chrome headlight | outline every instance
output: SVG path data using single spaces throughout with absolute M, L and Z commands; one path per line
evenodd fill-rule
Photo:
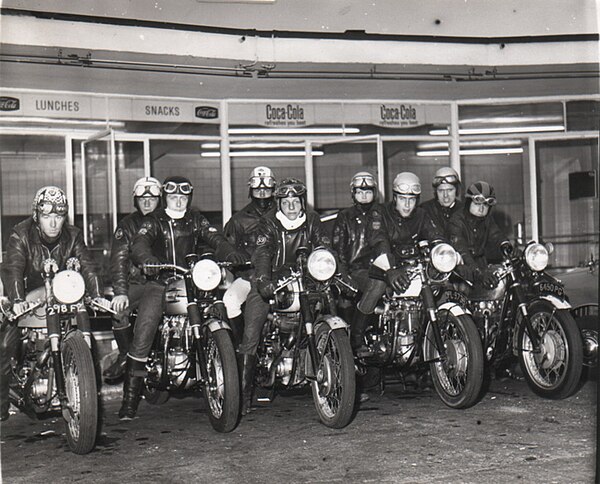
M 77 302 L 82 299 L 85 293 L 85 283 L 83 278 L 80 273 L 73 270 L 65 270 L 57 273 L 54 277 L 52 283 L 52 287 L 53 293 L 58 302 L 65 304 L 72 304 Z
M 309 255 L 307 262 L 308 271 L 313 278 L 319 281 L 325 281 L 331 278 L 335 274 L 337 266 L 336 263 L 335 258 L 329 250 L 325 249 L 317 249 Z
M 197 262 L 194 266 L 192 272 L 192 278 L 195 285 L 202 291 L 211 291 L 218 287 L 221 281 L 222 276 L 221 269 L 217 263 L 209 259 L 204 259 Z
M 525 259 L 528 265 L 532 270 L 537 271 L 542 271 L 547 267 L 549 258 L 549 253 L 545 246 L 539 243 L 535 243 L 528 246 L 525 251 Z
M 457 265 L 459 256 L 455 249 L 451 245 L 444 243 L 439 243 L 431 251 L 431 260 L 434 267 L 439 271 L 445 273 L 451 272 Z

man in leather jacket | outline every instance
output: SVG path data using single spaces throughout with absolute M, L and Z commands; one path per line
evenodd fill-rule
M 425 210 L 417 206 L 421 188 L 420 180 L 415 174 L 408 172 L 402 172 L 395 177 L 393 184 L 394 198 L 391 204 L 385 206 L 382 229 L 375 232 L 371 243 L 377 256 L 374 261 L 370 273 L 371 279 L 368 287 L 358 304 L 352 327 L 358 334 L 361 344 L 355 351 L 356 355 L 360 357 L 369 356 L 371 351 L 364 345 L 364 333 L 368 324 L 369 317 L 374 311 L 377 304 L 388 286 L 399 292 L 406 290 L 410 283 L 410 279 L 406 271 L 401 264 L 402 259 L 413 255 L 415 243 L 421 240 L 440 240 L 443 236 L 441 230 L 435 225 Z
M 239 350 L 242 369 L 242 416 L 250 411 L 253 387 L 253 381 L 257 358 L 256 354 L 264 324 L 267 318 L 270 307 L 268 301 L 273 297 L 278 276 L 283 274 L 286 268 L 295 264 L 297 248 L 305 247 L 309 250 L 330 245 L 329 240 L 323 235 L 319 215 L 306 209 L 306 186 L 298 179 L 288 178 L 278 183 L 275 192 L 277 206 L 263 217 L 257 232 L 257 246 L 252 258 L 255 274 L 251 281 L 251 290 L 248 296 L 245 309 L 245 323 L 243 340 Z
M 432 183 L 434 191 L 434 197 L 420 205 L 428 214 L 433 221 L 435 225 L 443 231 L 445 238 L 449 240 L 449 220 L 453 214 L 462 211 L 464 204 L 457 198 L 460 193 L 461 183 L 457 172 L 452 167 L 442 167 L 436 171 Z
M 64 190 L 54 186 L 46 186 L 37 191 L 32 204 L 32 216 L 16 225 L 12 230 L 6 249 L 6 257 L 2 266 L 2 278 L 6 295 L 13 304 L 13 312 L 19 314 L 28 309 L 29 303 L 25 300 L 27 293 L 43 285 L 44 260 L 52 258 L 60 270 L 66 269 L 67 260 L 74 257 L 78 259 L 81 273 L 85 281 L 87 294 L 103 307 L 108 308 L 111 304 L 101 296 L 101 283 L 93 260 L 84 242 L 81 229 L 66 223 L 68 204 Z M 2 420 L 8 419 L 9 400 L 8 376 L 10 373 L 10 359 L 17 356 L 19 337 L 17 326 L 9 325 L 0 336 L 0 416 Z
M 114 233 L 111 247 L 110 268 L 114 293 L 112 301 L 112 309 L 118 313 L 113 319 L 113 333 L 119 349 L 119 354 L 115 362 L 102 373 L 107 382 L 112 382 L 122 377 L 124 372 L 129 348 L 133 334 L 133 329 L 130 323 L 129 316 L 131 311 L 137 309 L 142 296 L 146 279 L 138 267 L 131 263 L 130 251 L 133 239 L 140 227 L 144 216 L 155 210 L 159 206 L 162 185 L 155 177 L 142 177 L 135 182 L 132 193 L 135 210 L 120 221 Z
M 270 168 L 263 166 L 258 166 L 253 169 L 248 180 L 250 203 L 233 215 L 224 228 L 224 233 L 228 240 L 235 246 L 237 250 L 245 255 L 250 259 L 256 247 L 256 232 L 262 218 L 273 206 L 273 192 L 275 184 L 275 179 Z M 250 280 L 252 269 L 246 269 L 236 273 L 237 278 L 227 290 L 223 296 L 223 300 L 234 338 L 234 346 L 236 350 L 241 342 L 243 332 L 243 325 L 242 306 L 246 300 L 251 288 Z
M 146 371 L 146 362 L 158 326 L 162 317 L 165 301 L 165 282 L 157 270 L 144 266 L 148 264 L 169 263 L 186 267 L 185 255 L 199 252 L 204 245 L 210 246 L 218 259 L 240 264 L 244 263 L 247 259 L 236 251 L 219 230 L 211 225 L 207 219 L 198 211 L 190 207 L 194 187 L 187 178 L 179 176 L 170 176 L 163 183 L 163 196 L 164 208 L 159 208 L 145 217 L 133 241 L 132 248 L 132 261 L 144 270 L 149 279 L 144 288 L 142 299 L 145 303 L 140 305 L 134 331 L 134 337 L 128 353 L 123 393 L 123 401 L 118 416 L 123 420 L 130 420 L 135 417 Z

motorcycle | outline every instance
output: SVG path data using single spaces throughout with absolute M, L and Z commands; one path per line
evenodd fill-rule
M 276 384 L 288 388 L 300 387 L 310 384 L 317 413 L 321 422 L 330 428 L 343 428 L 351 421 L 355 396 L 355 371 L 349 337 L 349 325 L 334 313 L 335 309 L 331 285 L 342 278 L 335 276 L 337 265 L 333 254 L 325 248 L 317 248 L 309 254 L 307 248 L 298 248 L 296 255 L 296 263 L 283 278 L 277 281 L 274 298 L 271 302 L 271 310 L 267 319 L 257 353 L 258 360 L 255 381 L 257 387 L 274 391 Z
M 143 392 L 147 402 L 151 404 L 163 404 L 168 400 L 171 390 L 193 390 L 202 389 L 208 406 L 208 414 L 211 425 L 217 432 L 231 432 L 238 423 L 240 401 L 238 372 L 235 352 L 231 336 L 231 330 L 222 311 L 217 309 L 217 290 L 225 275 L 225 268 L 231 264 L 212 260 L 208 255 L 199 257 L 193 254 L 186 256 L 187 268 L 171 264 L 149 264 L 145 266 L 174 274 L 167 280 L 166 297 L 166 308 L 155 338 L 147 363 L 147 375 Z
M 366 330 L 365 339 L 371 355 L 359 358 L 359 370 L 365 374 L 369 366 L 384 368 L 389 367 L 398 371 L 404 381 L 409 374 L 423 372 L 428 366 L 434 387 L 442 402 L 452 408 L 467 408 L 475 404 L 482 388 L 484 362 L 479 334 L 474 322 L 465 306 L 464 297 L 446 284 L 459 259 L 459 255 L 449 244 L 439 243 L 431 247 L 427 241 L 420 241 L 413 247 L 406 248 L 401 264 L 406 270 L 411 281 L 409 287 L 400 293 L 388 287 L 382 298 L 382 304 L 376 307 L 377 322 Z
M 486 289 L 476 285 L 465 291 L 471 302 L 470 308 L 480 331 L 487 362 L 492 369 L 501 367 L 517 357 L 524 376 L 530 388 L 539 396 L 552 399 L 563 399 L 573 394 L 576 389 L 581 375 L 583 360 L 582 337 L 570 311 L 571 307 L 562 285 L 559 280 L 545 272 L 551 248 L 532 241 L 524 250 L 504 255 L 502 264 L 492 266 L 500 283 L 493 289 Z
M 66 262 L 67 269 L 59 271 L 56 261 L 49 259 L 45 260 L 43 266 L 44 285 L 27 294 L 26 299 L 31 304 L 27 310 L 19 314 L 9 312 L 5 324 L 15 324 L 20 330 L 20 342 L 16 358 L 11 359 L 10 389 L 9 398 L 12 404 L 31 417 L 36 418 L 39 414 L 59 410 L 65 422 L 67 442 L 71 451 L 77 454 L 86 454 L 94 449 L 98 425 L 98 390 L 91 348 L 91 328 L 86 303 L 103 310 L 107 309 L 85 298 L 85 283 L 79 271 L 79 261 L 74 257 Z

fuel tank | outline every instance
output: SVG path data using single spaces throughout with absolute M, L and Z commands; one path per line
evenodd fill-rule
M 170 315 L 187 314 L 187 306 L 188 300 L 185 286 L 185 282 L 183 279 L 179 279 L 168 284 L 166 291 L 166 307 L 165 314 Z

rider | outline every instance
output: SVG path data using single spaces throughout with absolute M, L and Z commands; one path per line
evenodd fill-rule
M 309 250 L 330 245 L 328 239 L 323 235 L 319 217 L 315 212 L 307 210 L 306 201 L 306 186 L 302 181 L 292 178 L 286 178 L 277 184 L 275 191 L 276 210 L 271 211 L 264 216 L 257 231 L 257 245 L 252 258 L 256 273 L 251 280 L 251 290 L 248 296 L 245 309 L 245 323 L 243 339 L 240 349 L 242 372 L 242 416 L 250 411 L 253 387 L 253 380 L 257 359 L 256 354 L 264 324 L 267 318 L 270 307 L 268 301 L 274 296 L 275 282 L 279 275 L 296 262 L 296 250 L 302 246 Z
M 185 255 L 197 253 L 205 243 L 215 250 L 216 258 L 239 264 L 243 263 L 248 259 L 237 252 L 220 231 L 211 225 L 204 215 L 191 207 L 193 187 L 189 179 L 181 176 L 170 176 L 163 181 L 163 207 L 157 209 L 146 216 L 133 241 L 131 251 L 132 261 L 143 269 L 150 280 L 145 284 L 142 299 L 145 303 L 139 306 L 137 319 L 134 330 L 134 336 L 128 353 L 122 403 L 118 416 L 123 420 L 129 420 L 135 417 L 146 372 L 146 362 L 158 326 L 162 317 L 165 300 L 166 284 L 156 268 L 144 267 L 148 264 L 168 263 L 185 266 Z
M 440 239 L 444 236 L 423 208 L 417 207 L 421 191 L 420 179 L 412 172 L 402 172 L 397 175 L 393 182 L 393 200 L 390 205 L 385 205 L 382 229 L 375 232 L 372 241 L 374 251 L 377 256 L 371 267 L 369 285 L 358 304 L 352 326 L 355 338 L 359 346 L 355 348 L 355 354 L 360 357 L 369 356 L 371 351 L 364 345 L 364 335 L 370 316 L 374 311 L 377 304 L 388 286 L 399 292 L 404 291 L 411 282 L 408 274 L 400 263 L 403 259 L 414 254 L 415 241 L 424 240 L 434 241 Z
M 463 204 L 458 198 L 460 194 L 461 184 L 458 173 L 452 168 L 446 166 L 438 169 L 435 174 L 432 183 L 434 194 L 433 198 L 421 204 L 436 225 L 443 230 L 445 237 L 449 239 L 448 229 L 450 217 L 455 213 L 463 210 Z
M 74 257 L 79 260 L 81 273 L 85 281 L 87 293 L 101 306 L 105 308 L 110 307 L 110 303 L 101 296 L 101 283 L 96 271 L 94 262 L 84 242 L 81 230 L 65 222 L 69 207 L 64 190 L 54 186 L 45 186 L 36 192 L 32 205 L 32 216 L 13 227 L 6 249 L 6 255 L 2 267 L 2 277 L 6 294 L 13 304 L 13 313 L 19 314 L 27 310 L 30 304 L 25 299 L 28 292 L 44 285 L 43 274 L 45 260 L 52 258 L 60 270 L 66 269 L 67 260 Z M 0 335 L 0 398 L 1 402 L 0 415 L 2 420 L 8 419 L 10 359 L 17 356 L 19 337 L 19 332 L 16 326 L 10 324 Z
M 138 307 L 143 292 L 146 279 L 139 269 L 130 261 L 130 251 L 133 239 L 140 227 L 144 216 L 155 210 L 159 206 L 162 184 L 154 177 L 142 177 L 135 182 L 132 195 L 135 211 L 128 215 L 120 221 L 114 233 L 112 242 L 110 264 L 114 293 L 112 301 L 112 307 L 118 314 L 113 320 L 113 333 L 119 349 L 119 354 L 116 361 L 104 371 L 103 375 L 107 381 L 115 380 L 123 376 L 129 348 L 134 333 L 129 318 L 129 313 Z
M 224 234 L 236 249 L 250 258 L 256 247 L 256 230 L 262 218 L 273 206 L 273 191 L 275 184 L 275 179 L 270 168 L 263 166 L 253 168 L 248 181 L 250 202 L 238 212 L 234 214 L 224 227 Z M 223 300 L 234 337 L 234 345 L 236 350 L 241 342 L 243 331 L 243 319 L 241 307 L 250 292 L 250 269 L 237 273 L 238 277 L 227 290 L 223 296 Z
M 494 187 L 484 181 L 477 181 L 469 186 L 466 192 L 466 199 L 464 209 L 453 215 L 449 225 L 449 233 L 451 242 L 463 258 L 464 265 L 458 266 L 456 270 L 463 278 L 491 289 L 498 285 L 498 279 L 493 270 L 489 268 L 487 260 L 491 250 L 499 249 L 505 254 L 511 254 L 513 250 L 512 245 L 491 216 L 491 209 L 497 202 Z

